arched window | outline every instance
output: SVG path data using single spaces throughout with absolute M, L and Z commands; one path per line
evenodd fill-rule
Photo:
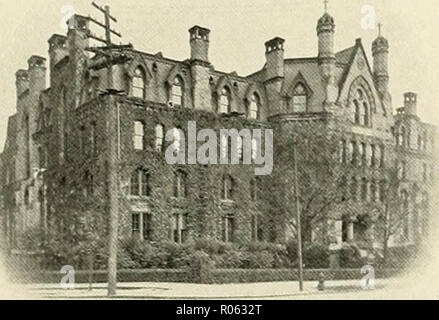
M 234 187 L 234 182 L 230 175 L 225 175 L 223 176 L 222 187 L 222 199 L 225 200 L 231 200 L 233 199 Z
M 143 169 L 136 169 L 132 174 L 131 179 L 131 183 L 130 194 L 133 196 L 151 196 L 150 176 L 149 172 Z
M 182 171 L 176 171 L 174 174 L 174 189 L 173 196 L 176 198 L 187 198 L 187 194 L 186 173 Z
M 133 75 L 132 84 L 132 88 L 133 96 L 135 97 L 142 98 L 142 100 L 145 96 L 145 74 L 142 68 L 138 67 L 139 68 L 136 68 Z
M 377 199 L 377 192 L 378 188 L 377 188 L 375 180 L 372 180 L 370 183 L 370 198 L 372 202 L 375 202 Z
M 248 116 L 251 119 L 259 119 L 260 113 L 260 99 L 258 94 L 256 93 L 254 93 L 251 97 Z
M 172 84 L 171 100 L 173 104 L 173 106 L 179 107 L 183 106 L 183 83 L 182 79 L 178 76 L 176 77 L 175 77 L 173 85 Z
M 295 87 L 294 89 L 293 96 L 293 112 L 302 113 L 307 111 L 307 91 L 305 87 L 302 83 L 298 83 Z
M 349 159 L 350 164 L 355 164 L 357 160 L 357 154 L 356 156 L 357 150 L 357 145 L 355 141 L 353 141 L 349 143 L 349 147 L 348 151 Z
M 241 136 L 237 136 L 237 151 L 238 159 L 241 160 L 243 159 L 243 138 Z
M 161 152 L 163 151 L 164 137 L 164 129 L 163 125 L 159 124 L 155 126 L 155 137 L 156 135 L 155 147 L 156 151 Z
M 366 165 L 367 152 L 367 148 L 366 144 L 362 142 L 360 145 L 360 149 L 359 162 L 359 166 L 363 166 Z
M 221 92 L 221 94 L 219 100 L 219 113 L 224 114 L 230 113 L 231 111 L 231 95 L 230 91 L 228 87 L 224 87 Z
M 371 117 L 370 119 L 371 113 L 371 104 L 368 97 L 365 93 L 363 88 L 356 89 L 354 97 L 352 101 L 354 110 L 353 111 L 354 116 L 353 120 L 355 124 L 365 126 L 370 126 L 371 122 Z
M 363 125 L 365 126 L 369 126 L 369 107 L 367 103 L 365 101 L 363 104 Z
M 258 140 L 254 136 L 252 139 L 252 159 L 255 161 L 257 159 L 259 152 L 258 148 L 260 144 Z

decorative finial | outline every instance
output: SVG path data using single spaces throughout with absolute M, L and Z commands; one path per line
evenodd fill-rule
M 328 0 L 324 0 L 324 5 L 325 13 L 329 12 L 328 11 L 328 3 L 329 1 Z
M 379 36 L 383 35 L 382 34 L 382 28 L 383 24 L 380 22 L 379 24 L 378 22 L 378 26 Z

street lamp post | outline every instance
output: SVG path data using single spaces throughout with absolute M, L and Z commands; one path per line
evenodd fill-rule
M 297 138 L 298 137 L 294 136 L 294 144 L 293 148 L 294 158 L 294 173 L 295 195 L 296 217 L 297 242 L 298 261 L 299 277 L 299 290 L 303 292 L 303 268 L 302 245 L 301 222 L 300 202 L 299 199 L 300 195 L 298 185 L 298 181 L 297 158 Z

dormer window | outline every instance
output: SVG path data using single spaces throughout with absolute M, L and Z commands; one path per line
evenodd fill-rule
M 254 93 L 251 97 L 248 117 L 251 119 L 259 119 L 260 111 L 260 99 L 258 95 L 259 94 Z
M 224 114 L 230 113 L 231 111 L 231 94 L 229 88 L 225 87 L 221 90 L 221 94 L 219 100 L 219 113 Z
M 294 89 L 293 96 L 293 112 L 297 113 L 301 113 L 306 112 L 307 108 L 307 91 L 305 87 L 302 83 L 298 83 Z
M 132 88 L 133 96 L 138 98 L 142 98 L 142 100 L 145 96 L 145 74 L 142 68 L 138 67 L 134 72 L 132 83 Z
M 174 106 L 178 106 L 179 107 L 183 106 L 183 83 L 182 79 L 178 76 L 174 79 L 174 82 L 172 86 L 171 96 L 171 100 Z

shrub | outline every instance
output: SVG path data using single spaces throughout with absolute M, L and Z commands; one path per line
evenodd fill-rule
M 340 251 L 340 264 L 342 268 L 361 268 L 365 263 L 364 259 L 362 258 L 360 253 L 358 247 L 352 244 L 345 244 L 341 250 Z
M 303 261 L 306 268 L 315 269 L 324 269 L 329 268 L 329 249 L 327 245 L 321 244 L 310 244 L 304 248 L 304 257 Z

